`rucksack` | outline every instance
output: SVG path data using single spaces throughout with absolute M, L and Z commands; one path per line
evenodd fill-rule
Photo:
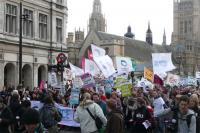
M 44 105 L 43 109 L 42 107 L 40 111 L 40 115 L 41 121 L 42 123 L 45 128 L 49 128 L 58 124 L 56 123 L 61 120 L 62 116 L 56 109 L 57 108 L 49 106 L 45 107 Z

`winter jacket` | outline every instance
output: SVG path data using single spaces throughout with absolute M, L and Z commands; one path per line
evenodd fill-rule
M 111 111 L 109 114 L 108 112 L 107 119 L 108 120 L 106 128 L 105 133 L 124 133 L 124 126 L 123 115 L 121 111 L 119 110 L 115 110 Z
M 98 130 L 95 124 L 95 122 L 88 112 L 87 109 L 88 108 L 93 115 L 94 116 L 96 117 L 97 116 L 100 118 L 103 123 L 104 126 L 106 126 L 107 122 L 107 120 L 103 113 L 103 112 L 100 106 L 92 101 L 90 100 L 86 100 L 86 101 L 84 104 L 83 102 L 78 106 L 74 115 L 74 120 L 79 123 L 80 123 L 81 131 L 81 133 L 90 133 L 94 132 Z
M 9 126 L 11 126 L 11 125 L 13 121 L 12 121 L 14 117 L 13 116 L 11 111 L 8 107 L 4 107 L 6 108 L 2 109 L 2 111 L 0 111 L 0 120 L 1 118 L 0 127 L 0 133 L 10 133 L 9 130 Z
M 180 115 L 182 114 L 178 113 L 178 132 L 176 133 L 196 133 L 196 119 L 195 115 L 193 111 L 189 109 L 186 115 Z M 191 121 L 189 126 L 188 128 L 187 121 L 186 120 L 188 115 L 189 115 L 192 114 L 194 115 L 191 117 Z

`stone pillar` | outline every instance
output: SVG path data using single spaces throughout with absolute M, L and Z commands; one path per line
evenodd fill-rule
M 0 90 L 2 90 L 4 85 L 4 62 L 2 61 L 0 61 L 0 74 L 1 72 L 0 81 Z
M 35 64 L 34 62 L 33 67 L 33 79 L 34 83 L 33 84 L 34 86 L 32 87 L 37 87 L 38 85 L 38 64 Z

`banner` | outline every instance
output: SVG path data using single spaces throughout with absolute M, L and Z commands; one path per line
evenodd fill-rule
M 152 58 L 153 70 L 154 74 L 157 74 L 170 71 L 174 69 L 175 69 L 175 67 L 172 62 L 171 57 L 171 53 L 152 53 Z
M 81 78 L 83 82 L 83 88 L 88 88 L 95 87 L 95 82 L 92 76 L 88 73 L 87 73 L 83 75 L 82 74 Z
M 74 115 L 74 110 L 72 108 L 66 107 L 63 106 L 56 103 L 55 102 L 55 106 L 57 109 L 62 115 L 62 120 L 57 124 L 64 125 L 74 127 L 80 127 L 80 124 L 74 121 L 73 117 Z M 43 107 L 43 103 L 42 103 L 39 101 L 31 101 L 31 108 L 33 108 L 37 110 L 38 110 Z
M 122 97 L 126 97 L 131 96 L 131 91 L 132 93 L 131 89 L 132 91 L 132 84 L 128 82 L 124 84 L 123 84 L 118 87 L 119 90 L 121 91 Z
M 72 73 L 73 73 L 77 76 L 80 76 L 84 74 L 84 72 L 81 68 L 77 67 L 70 63 L 69 63 Z
M 95 63 L 95 62 L 91 60 L 85 59 L 85 73 L 89 73 L 93 76 L 95 76 L 99 74 L 100 74 L 100 70 L 99 69 Z
M 48 84 L 50 84 L 52 86 L 56 86 L 58 84 L 57 79 L 56 73 L 54 72 L 50 72 L 52 73 L 48 73 Z
M 128 73 L 134 70 L 133 67 L 132 63 L 131 58 L 125 57 L 116 57 L 116 64 L 118 73 Z
M 97 57 L 104 56 L 105 56 L 106 52 L 104 49 L 92 44 L 91 43 L 91 47 L 93 58 L 93 59 Z
M 178 86 L 180 81 L 180 77 L 177 75 L 172 74 L 168 74 L 166 84 L 170 85 L 171 86 Z
M 81 88 L 83 86 L 83 82 L 80 77 L 75 77 L 72 82 L 73 82 L 73 86 L 76 88 Z
M 94 58 L 94 60 L 99 68 L 102 72 L 105 78 L 107 78 L 114 74 L 116 72 L 114 67 L 113 64 L 112 60 L 107 54 L 106 56 L 102 56 L 100 57 Z
M 144 78 L 152 82 L 153 80 L 154 75 L 152 71 L 153 70 L 147 69 L 149 68 L 144 67 Z

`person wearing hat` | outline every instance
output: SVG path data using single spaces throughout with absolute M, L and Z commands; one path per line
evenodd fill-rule
M 115 100 L 111 99 L 109 99 L 109 101 L 108 99 L 106 103 L 107 105 L 107 109 L 109 113 L 108 112 L 107 119 L 108 120 L 107 125 L 105 131 L 105 133 L 124 133 L 124 120 L 122 112 L 118 109 L 117 108 L 117 102 Z
M 22 116 L 22 123 L 24 124 L 26 131 L 23 133 L 44 133 L 44 130 L 41 123 L 40 119 L 40 115 L 38 111 L 32 108 L 29 108 L 29 110 L 28 108 Z

